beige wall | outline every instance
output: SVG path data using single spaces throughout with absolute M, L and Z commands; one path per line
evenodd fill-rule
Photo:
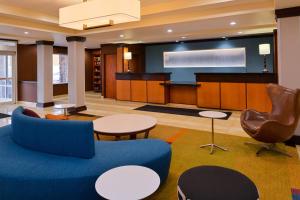
M 300 17 L 290 17 L 286 18 L 282 18 L 278 19 L 278 64 L 279 84 L 293 89 L 300 88 Z M 300 135 L 300 124 L 296 131 L 295 135 Z

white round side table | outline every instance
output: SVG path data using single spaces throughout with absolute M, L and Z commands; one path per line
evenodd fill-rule
M 67 112 L 68 108 L 72 108 L 75 107 L 75 104 L 57 104 L 53 106 L 55 107 L 53 108 L 58 109 L 63 109 L 64 113 L 64 116 L 67 116 Z
M 110 200 L 136 200 L 143 199 L 149 196 L 155 192 L 158 188 L 160 184 L 160 177 L 156 172 L 151 169 L 142 166 L 128 165 L 130 166 L 125 166 L 114 168 L 102 174 L 96 181 L 95 186 L 97 193 L 103 197 Z
M 216 111 L 202 111 L 198 113 L 200 114 L 199 115 L 203 117 L 210 118 L 211 118 L 212 122 L 212 143 L 210 144 L 206 144 L 199 147 L 202 148 L 207 147 L 211 147 L 210 155 L 214 153 L 214 149 L 215 147 L 224 151 L 227 151 L 227 149 L 223 147 L 221 147 L 215 144 L 214 141 L 214 119 L 218 119 L 223 118 L 227 116 L 225 113 Z
M 142 115 L 134 114 L 114 114 L 116 115 L 107 116 L 97 119 L 93 121 L 94 127 L 94 131 L 97 135 L 97 139 L 100 140 L 99 135 L 102 135 L 115 136 L 117 141 L 118 140 L 119 140 L 121 136 L 124 136 L 129 135 L 131 139 L 135 139 L 137 134 L 141 133 L 145 133 L 145 138 L 148 138 L 149 133 L 151 129 L 152 129 L 156 126 L 157 122 L 157 121 L 154 117 Z

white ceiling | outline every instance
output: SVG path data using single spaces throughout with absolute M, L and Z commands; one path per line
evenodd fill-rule
M 37 40 L 51 40 L 55 41 L 55 45 L 66 46 L 65 36 L 78 35 L 87 37 L 86 47 L 91 48 L 96 48 L 104 43 L 125 42 L 129 43 L 138 42 L 163 42 L 181 40 L 182 36 L 188 37 L 183 40 L 189 40 L 220 37 L 225 36 L 232 36 L 265 33 L 272 32 L 276 25 L 274 13 L 275 7 L 281 8 L 300 5 L 300 0 L 259 0 L 141 0 L 142 8 L 141 7 L 142 19 L 140 22 L 136 22 L 121 24 L 110 27 L 86 31 L 77 31 L 60 27 L 58 25 L 58 8 L 82 2 L 79 0 L 28 0 L 24 1 L 16 0 L 0 0 L 0 38 L 17 39 L 21 43 L 28 44 L 33 43 Z M 228 25 L 232 21 L 236 21 L 238 25 L 234 26 Z M 166 33 L 167 29 L 172 29 L 174 33 Z M 120 38 L 121 33 L 126 37 Z M 23 32 L 29 32 L 28 36 Z M 241 35 L 237 32 L 243 32 Z

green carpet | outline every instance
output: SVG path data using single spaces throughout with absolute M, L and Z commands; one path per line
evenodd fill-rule
M 180 175 L 186 170 L 199 165 L 216 165 L 234 169 L 241 172 L 250 178 L 257 186 L 261 200 L 288 200 L 292 199 L 291 188 L 300 188 L 300 161 L 295 148 L 282 145 L 279 146 L 284 149 L 294 157 L 290 158 L 270 152 L 263 152 L 260 157 L 256 157 L 255 153 L 257 150 L 255 147 L 244 145 L 244 142 L 249 141 L 255 142 L 251 138 L 247 138 L 220 134 L 215 134 L 215 143 L 228 148 L 228 152 L 216 150 L 213 155 L 209 155 L 209 148 L 202 149 L 198 147 L 203 144 L 210 143 L 211 133 L 201 131 L 165 126 L 159 125 L 150 132 L 150 138 L 157 138 L 165 140 L 177 134 L 181 135 L 172 143 L 172 159 L 170 173 L 168 179 L 160 188 L 157 192 L 148 199 L 153 200 L 173 200 L 177 199 L 177 182 Z M 101 137 L 102 140 L 113 140 L 113 137 Z M 140 133 L 139 137 L 144 136 Z M 90 120 L 89 117 L 84 119 Z
M 214 165 L 221 166 L 237 170 L 243 173 L 251 179 L 257 186 L 261 200 L 287 200 L 292 199 L 291 188 L 300 188 L 300 162 L 295 148 L 282 145 L 279 146 L 283 148 L 294 157 L 290 158 L 269 152 L 262 153 L 261 157 L 256 157 L 255 153 L 257 149 L 250 146 L 244 145 L 244 142 L 253 140 L 249 138 L 239 137 L 220 134 L 216 134 L 216 144 L 229 148 L 229 152 L 225 152 L 217 150 L 213 155 L 209 155 L 209 148 L 205 149 L 198 148 L 200 145 L 210 143 L 210 133 L 193 130 L 183 129 L 179 130 L 185 133 L 172 144 L 172 160 L 169 178 L 168 178 L 166 182 L 150 199 L 155 199 L 172 200 L 177 198 L 176 187 L 179 176 L 186 170 L 193 167 L 201 165 Z M 170 130 L 174 130 L 174 127 L 158 126 L 162 134 Z

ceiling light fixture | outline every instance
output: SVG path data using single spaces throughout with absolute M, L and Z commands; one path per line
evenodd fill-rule
M 135 21 L 139 21 L 141 17 L 140 8 L 140 0 L 109 0 L 111 1 L 103 0 L 95 0 L 91 1 L 83 0 L 83 2 L 81 3 L 59 9 L 59 25 L 63 27 L 80 30 L 85 30 L 89 29 L 102 27 L 117 24 Z
M 230 23 L 231 27 L 232 26 L 236 25 L 236 23 L 237 22 L 233 21 L 231 22 Z
M 122 38 L 124 38 L 124 35 L 122 34 L 119 36 Z
M 168 29 L 167 31 L 168 33 L 172 33 L 174 31 L 172 29 Z
M 26 31 L 23 33 L 27 35 L 30 33 Z
M 226 39 L 226 37 L 224 36 L 221 38 Z
M 186 39 L 187 37 L 186 36 L 182 36 L 181 39 Z
M 241 32 L 238 32 L 238 34 L 242 34 L 244 32 L 239 31 Z

